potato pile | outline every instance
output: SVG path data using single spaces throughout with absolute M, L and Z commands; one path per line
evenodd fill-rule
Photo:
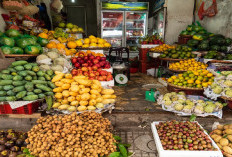
M 112 95 L 114 94 L 114 90 L 112 89 L 106 89 L 102 88 L 101 83 L 97 80 L 90 80 L 85 76 L 74 76 L 74 78 L 71 74 L 57 73 L 52 80 L 56 87 L 56 88 L 52 89 L 55 94 L 56 101 L 53 105 L 53 109 L 54 108 L 61 110 L 76 111 L 94 110 L 97 108 L 104 108 L 104 105 L 112 103 L 116 102 L 115 101 L 116 95 Z
M 63 156 L 68 157 L 90 157 L 107 156 L 111 153 L 116 151 L 116 146 L 113 144 L 116 142 L 111 131 L 111 124 L 109 120 L 101 116 L 101 114 L 91 111 L 93 112 L 85 112 L 79 115 L 75 113 L 68 115 L 58 115 L 42 117 L 37 120 L 37 124 L 28 132 L 28 137 L 25 141 L 28 143 L 27 147 L 32 155 L 40 157 L 59 157 Z
M 232 124 L 226 125 L 219 125 L 218 124 L 217 129 L 213 130 L 211 134 L 212 139 L 214 140 L 220 149 L 221 149 L 225 156 L 232 156 Z

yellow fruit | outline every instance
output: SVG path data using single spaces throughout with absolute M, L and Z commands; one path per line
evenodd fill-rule
M 69 89 L 70 88 L 70 84 L 64 84 L 60 87 L 63 89 Z
M 64 90 L 62 93 L 63 96 L 65 97 L 69 97 L 69 95 L 70 95 L 68 90 Z
M 49 43 L 45 46 L 49 49 L 57 48 L 56 45 L 56 43 L 52 42 Z
M 83 48 L 87 48 L 91 46 L 89 44 L 85 44 L 81 47 Z
M 91 94 L 90 98 L 92 99 L 96 99 L 97 97 L 97 95 L 93 94 Z
M 171 76 L 171 77 L 174 81 L 177 77 L 175 76 Z
M 208 85 L 208 83 L 207 82 L 203 82 L 202 85 L 203 87 L 207 87 Z
M 72 96 L 77 96 L 78 94 L 79 93 L 75 92 L 70 91 L 69 94 Z
M 65 74 L 65 78 L 70 79 L 72 79 L 72 75 L 70 74 Z
M 104 44 L 105 43 L 104 39 L 100 39 L 96 42 L 98 42 L 98 44 Z
M 194 80 L 190 79 L 186 81 L 188 82 L 186 83 L 190 84 L 194 83 Z
M 69 96 L 67 100 L 70 102 L 74 101 L 76 98 L 73 96 Z
M 90 43 L 97 43 L 97 39 L 96 38 L 92 38 L 91 40 L 90 38 Z
M 89 93 L 85 93 L 81 95 L 81 100 L 86 101 L 90 99 L 90 94 Z
M 92 35 L 91 36 L 90 34 L 89 39 L 96 39 L 96 37 Z
M 211 73 L 209 73 L 208 72 L 207 77 L 212 77 L 214 75 Z
M 67 47 L 71 49 L 75 49 L 77 46 L 76 42 L 72 41 L 70 41 L 67 43 Z
M 104 43 L 104 47 L 111 47 L 111 44 L 109 43 Z
M 81 106 L 77 107 L 78 112 L 79 111 L 83 111 L 87 110 L 87 107 L 85 106 Z
M 55 102 L 52 107 L 53 108 L 58 108 L 61 104 L 62 103 L 56 102 Z
M 62 93 L 56 93 L 55 96 L 55 98 L 60 99 L 63 97 Z
M 64 90 L 60 87 L 56 87 L 58 88 L 54 88 L 53 91 L 53 92 L 58 93 L 60 93 Z
M 201 85 L 201 81 L 200 80 L 196 80 L 195 83 L 199 85 L 200 83 Z
M 93 47 L 97 47 L 97 44 L 96 43 L 92 43 L 88 46 Z
M 79 90 L 79 86 L 77 85 L 71 85 L 71 88 L 69 90 L 73 92 L 76 92 L 76 94 Z
M 103 98 L 99 96 L 99 98 L 98 96 L 96 100 L 99 104 L 100 103 L 103 101 Z
M 69 104 L 69 101 L 67 99 L 63 99 L 61 102 L 61 104 Z
M 76 98 L 77 101 L 81 101 L 81 95 L 77 95 Z
M 97 103 L 98 102 L 94 99 L 92 99 L 89 101 L 89 105 L 92 106 L 96 105 Z
M 82 47 L 83 44 L 82 41 L 78 41 L 80 40 L 76 41 L 77 48 L 78 47 Z
M 45 33 L 41 33 L 37 36 L 43 38 L 48 39 L 48 35 Z
M 90 40 L 91 39 L 88 38 L 84 39 L 84 44 L 90 44 Z
M 69 104 L 72 106 L 76 106 L 80 103 L 77 101 L 73 101 Z
M 97 108 L 93 106 L 88 106 L 87 109 L 90 110 L 95 110 Z
M 88 105 L 88 101 L 81 101 L 78 103 L 82 106 L 87 106 Z

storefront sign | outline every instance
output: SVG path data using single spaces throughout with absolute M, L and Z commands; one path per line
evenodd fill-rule
M 156 0 L 155 4 L 154 5 L 154 10 L 153 8 L 154 12 L 155 12 L 162 8 L 165 3 L 165 0 Z
M 148 10 L 148 3 L 146 2 L 102 2 L 102 10 L 115 10 L 130 11 L 144 11 Z

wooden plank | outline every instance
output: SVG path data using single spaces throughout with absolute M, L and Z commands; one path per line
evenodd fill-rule
M 40 118 L 41 117 L 41 113 L 35 113 L 30 115 L 26 114 L 2 114 L 1 116 L 7 117 L 10 118 Z

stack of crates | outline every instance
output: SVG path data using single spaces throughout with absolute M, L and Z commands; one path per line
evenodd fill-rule
M 149 54 L 150 49 L 159 45 L 140 45 L 139 48 L 139 72 L 143 73 L 147 73 L 147 69 L 154 68 L 156 66 L 156 62 L 155 59 L 150 58 L 148 52 Z

